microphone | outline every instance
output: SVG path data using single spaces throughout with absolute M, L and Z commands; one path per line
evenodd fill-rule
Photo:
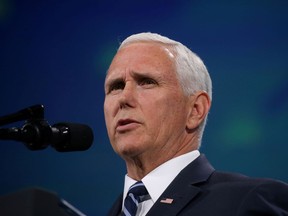
M 88 149 L 92 145 L 94 137 L 92 129 L 88 126 L 83 124 L 76 123 L 72 123 L 64 122 L 55 124 L 51 127 L 46 120 L 42 119 L 35 119 L 29 121 L 21 128 L 16 128 L 0 129 L 0 139 L 9 140 L 19 141 L 23 142 L 30 150 L 39 150 L 44 149 L 50 144 L 55 149 L 60 152 L 79 151 L 83 151 Z

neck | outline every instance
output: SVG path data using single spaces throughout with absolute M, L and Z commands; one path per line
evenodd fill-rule
M 141 155 L 131 158 L 125 159 L 126 163 L 127 172 L 128 176 L 137 181 L 139 181 L 143 179 L 146 175 L 159 166 L 164 163 L 174 158 L 192 151 L 198 149 L 198 145 L 186 145 L 176 151 L 176 152 L 171 151 L 153 155 L 154 154 L 145 155 Z

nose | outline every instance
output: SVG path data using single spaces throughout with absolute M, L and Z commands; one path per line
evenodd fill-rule
M 136 93 L 135 88 L 131 82 L 126 82 L 125 86 L 123 90 L 120 95 L 119 101 L 119 105 L 120 109 L 127 108 L 131 107 L 129 108 L 135 107 L 136 103 Z

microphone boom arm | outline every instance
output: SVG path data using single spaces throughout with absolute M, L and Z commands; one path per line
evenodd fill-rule
M 24 120 L 33 119 L 43 119 L 44 117 L 44 106 L 42 105 L 35 105 L 21 110 L 15 113 L 0 117 L 0 126 Z
M 26 120 L 25 125 L 21 128 L 11 127 L 13 128 L 0 128 L 0 140 L 12 140 L 24 142 L 27 148 L 31 150 L 39 150 L 47 148 L 49 144 L 59 152 L 74 151 L 80 151 L 87 150 L 92 144 L 94 138 L 92 129 L 86 125 L 81 124 L 69 123 L 60 123 L 50 126 L 48 122 L 44 118 L 44 105 L 35 105 L 19 111 L 16 113 L 5 116 L 0 118 L 0 126 L 4 124 L 8 124 L 17 121 Z

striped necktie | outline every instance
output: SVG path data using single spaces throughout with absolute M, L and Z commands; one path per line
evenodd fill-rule
M 139 182 L 137 182 L 130 187 L 127 195 L 124 201 L 124 206 L 123 211 L 121 215 L 124 216 L 135 216 L 136 214 L 139 203 L 140 203 L 147 199 L 148 192 L 144 185 L 140 180 Z

